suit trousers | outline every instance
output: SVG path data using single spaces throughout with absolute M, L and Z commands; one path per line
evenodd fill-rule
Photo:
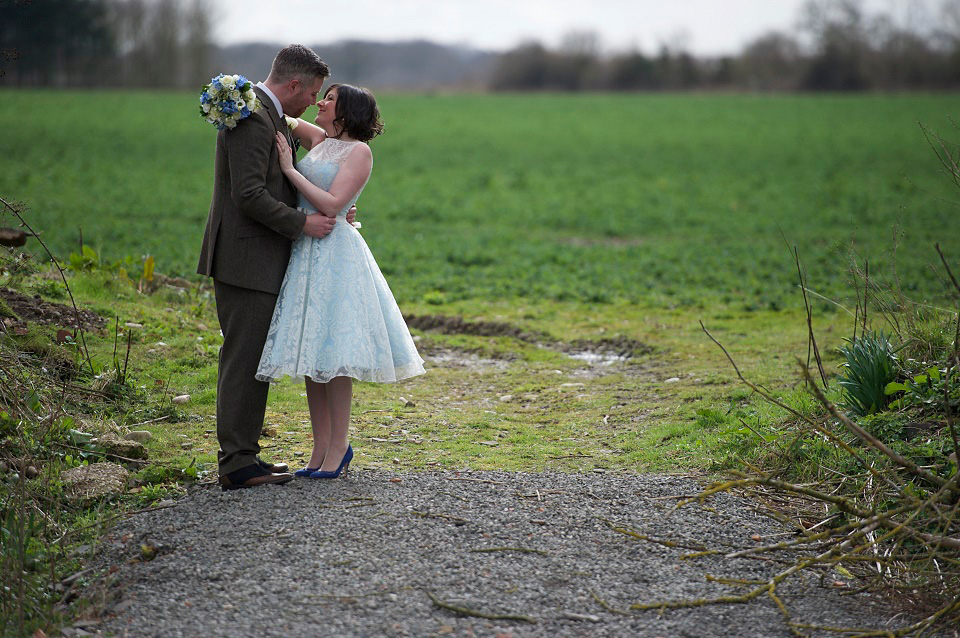
M 223 475 L 257 462 L 257 455 L 260 450 L 259 442 L 264 420 L 269 383 L 257 380 L 255 376 L 278 295 L 271 293 L 234 286 L 214 279 L 214 285 L 218 317 L 224 341 L 219 354 L 217 389 L 217 435 L 220 448 L 218 454 L 219 473 Z

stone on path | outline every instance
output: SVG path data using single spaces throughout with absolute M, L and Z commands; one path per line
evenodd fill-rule
M 91 465 L 72 468 L 63 472 L 60 477 L 65 486 L 68 499 L 75 502 L 89 500 L 96 500 L 106 496 L 126 492 L 129 472 L 119 465 L 111 463 L 96 463 Z
M 133 441 L 139 443 L 145 443 L 150 440 L 151 440 L 153 436 L 151 432 L 146 430 L 138 430 L 136 431 L 132 431 L 127 434 L 125 438 L 128 440 Z
M 107 433 L 91 441 L 96 443 L 103 447 L 107 456 L 115 457 L 121 459 L 144 460 L 148 458 L 148 452 L 143 444 L 133 440 L 121 439 L 115 433 Z

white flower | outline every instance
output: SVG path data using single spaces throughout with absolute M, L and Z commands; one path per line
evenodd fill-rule
M 288 116 L 284 115 L 287 127 L 292 131 L 298 127 L 300 121 L 296 118 L 292 118 Z
M 212 79 L 210 83 L 202 87 L 200 115 L 206 121 L 212 124 L 219 130 L 236 128 L 239 121 L 243 119 L 258 108 L 260 104 L 249 80 L 242 75 L 230 74 L 220 74 Z

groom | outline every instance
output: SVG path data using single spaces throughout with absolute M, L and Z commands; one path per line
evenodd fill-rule
M 302 234 L 321 239 L 332 230 L 336 219 L 322 215 L 306 215 L 296 209 L 297 192 L 280 170 L 275 134 L 281 131 L 293 145 L 283 115 L 298 117 L 315 102 L 330 69 L 310 48 L 293 44 L 278 52 L 267 80 L 253 88 L 263 106 L 231 129 L 223 130 L 217 136 L 214 189 L 197 272 L 213 278 L 219 323 L 224 338 L 220 353 L 217 386 L 217 435 L 220 448 L 218 455 L 220 482 L 223 490 L 289 482 L 293 478 L 285 464 L 272 464 L 259 459 L 259 439 L 263 425 L 269 384 L 254 378 L 290 253 L 292 241 Z

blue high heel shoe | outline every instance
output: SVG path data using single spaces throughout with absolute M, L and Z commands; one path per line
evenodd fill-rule
M 344 478 L 347 478 L 348 468 L 353 456 L 352 446 L 348 444 L 348 448 L 338 468 L 333 471 L 314 471 L 309 476 L 310 478 L 319 479 L 332 479 L 340 477 L 342 472 Z
M 309 477 L 313 473 L 319 471 L 319 467 L 315 468 L 306 467 L 296 471 L 295 470 L 294 475 L 298 477 Z

